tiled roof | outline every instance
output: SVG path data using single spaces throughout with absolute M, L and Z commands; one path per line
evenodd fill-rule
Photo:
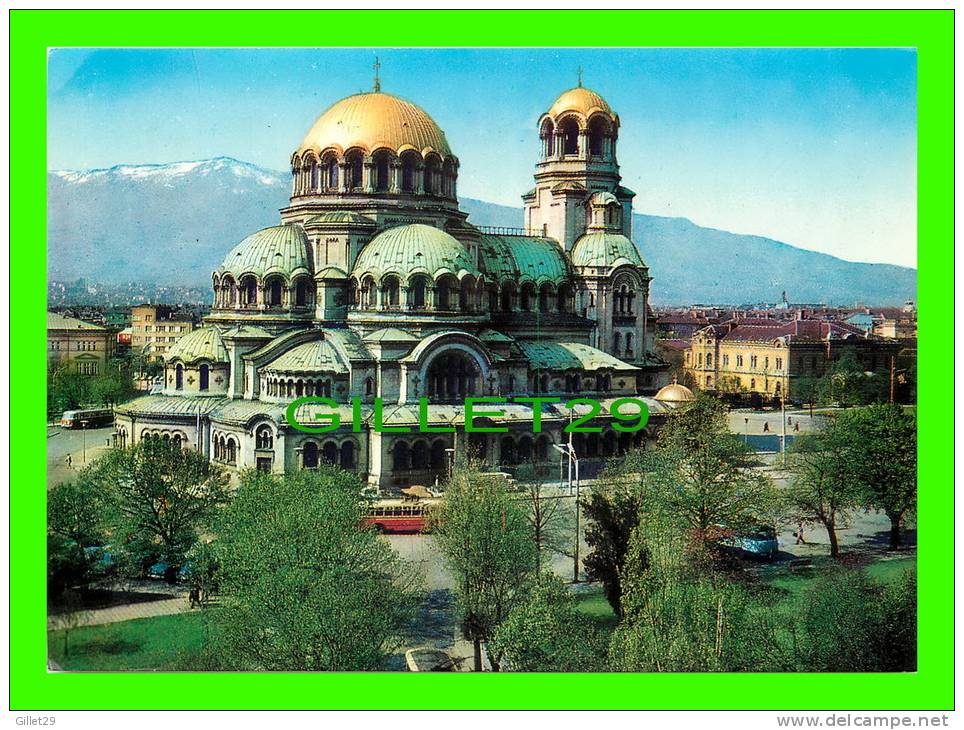
M 712 326 L 713 331 L 719 336 L 721 329 L 730 328 L 728 332 L 722 333 L 722 339 L 726 341 L 766 342 L 781 338 L 796 342 L 811 341 L 821 341 L 866 336 L 862 329 L 842 322 L 817 320 L 796 320 L 785 322 L 774 320 L 753 319 Z
M 186 363 L 192 363 L 202 360 L 219 363 L 227 363 L 229 360 L 227 351 L 223 343 L 221 335 L 215 326 L 207 326 L 195 330 L 179 338 L 169 350 L 165 359 L 169 362 L 176 359 Z
M 405 281 L 413 274 L 422 273 L 432 278 L 447 272 L 459 276 L 466 273 L 476 275 L 480 273 L 476 268 L 468 251 L 462 243 L 449 234 L 436 227 L 423 224 L 408 224 L 390 228 L 379 234 L 363 247 L 353 267 L 352 275 L 361 278 L 371 274 L 378 282 L 384 274 L 395 274 Z
M 189 416 L 204 415 L 212 412 L 220 405 L 228 402 L 228 398 L 181 395 L 176 396 L 160 395 L 149 395 L 138 398 L 115 407 L 115 412 L 123 414 Z
M 271 273 L 280 273 L 287 276 L 300 272 L 310 273 L 313 268 L 307 237 L 301 227 L 293 224 L 285 224 L 264 229 L 249 236 L 229 252 L 219 269 L 219 273 L 231 273 L 236 279 L 246 273 L 252 273 L 261 277 Z
M 538 283 L 546 282 L 559 283 L 566 281 L 569 275 L 569 266 L 559 244 L 553 239 L 544 237 L 483 234 L 479 249 L 482 264 L 488 274 L 497 281 L 506 280 L 528 280 Z
M 302 373 L 324 372 L 329 373 L 347 373 L 348 369 L 331 342 L 326 339 L 320 339 L 296 346 L 285 352 L 262 368 L 267 371 Z

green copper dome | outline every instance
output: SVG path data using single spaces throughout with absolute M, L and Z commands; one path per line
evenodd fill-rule
M 279 273 L 289 278 L 296 273 L 310 273 L 312 267 L 310 257 L 310 246 L 304 231 L 298 225 L 286 224 L 263 229 L 249 236 L 229 252 L 218 273 L 232 273 L 236 278 L 248 273 L 252 273 L 260 277 L 273 273 Z
M 567 280 L 570 272 L 566 259 L 558 243 L 553 239 L 542 237 L 483 234 L 480 246 L 480 257 L 487 273 L 495 280 L 532 281 L 538 284 L 549 282 L 558 284 Z
M 352 275 L 361 279 L 369 274 L 379 281 L 385 274 L 394 273 L 404 280 L 417 273 L 423 273 L 434 279 L 443 274 L 449 273 L 460 277 L 465 274 L 480 275 L 473 263 L 469 253 L 462 243 L 449 234 L 437 228 L 422 224 L 411 224 L 391 228 L 379 234 L 364 247 L 356 260 Z
M 326 338 L 301 344 L 294 347 L 281 355 L 261 369 L 268 371 L 290 373 L 314 373 L 318 372 L 335 373 L 347 373 L 348 369 L 335 348 Z
M 225 363 L 229 361 L 228 354 L 218 330 L 212 326 L 207 326 L 195 330 L 183 336 L 171 347 L 166 356 L 167 361 L 179 360 L 184 363 L 193 363 L 201 360 L 205 360 L 213 363 Z
M 571 252 L 571 258 L 573 265 L 581 267 L 596 267 L 613 268 L 623 265 L 646 267 L 634 243 L 628 238 L 621 234 L 601 232 L 593 232 L 580 237 L 576 242 Z

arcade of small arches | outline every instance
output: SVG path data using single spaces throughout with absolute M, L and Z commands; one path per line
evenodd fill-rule
M 164 441 L 169 441 L 178 446 L 184 446 L 187 442 L 187 437 L 183 432 L 163 429 L 154 429 L 144 428 L 140 434 L 140 441 L 152 439 L 158 439 Z M 123 448 L 126 446 L 127 438 L 127 430 L 123 427 L 118 428 L 117 445 Z
M 278 376 L 268 373 L 261 376 L 261 393 L 269 397 L 288 398 L 298 398 L 306 396 L 331 397 L 333 390 L 332 378 L 312 378 L 284 376 Z
M 613 333 L 613 339 L 612 352 L 617 356 L 631 358 L 635 356 L 635 341 L 633 332 L 622 333 L 617 331 Z
M 566 372 L 561 374 L 556 371 L 537 370 L 532 373 L 530 384 L 533 394 L 550 394 L 560 392 L 578 394 L 592 391 L 603 393 L 612 391 L 612 374 L 607 371 L 598 371 L 592 374 L 577 370 Z
M 239 441 L 232 435 L 228 435 L 218 432 L 212 432 L 213 460 L 217 462 L 229 465 L 237 465 L 238 461 L 239 447 Z
M 340 442 L 333 440 L 317 441 L 309 439 L 303 442 L 296 450 L 299 455 L 301 467 L 305 469 L 317 468 L 323 463 L 338 466 L 343 469 L 353 469 L 357 467 L 359 447 L 353 439 L 346 439 Z
M 296 275 L 290 282 L 282 273 L 273 273 L 263 277 L 250 273 L 243 274 L 237 279 L 230 273 L 226 273 L 221 276 L 215 275 L 213 283 L 214 291 L 214 309 L 310 309 L 314 306 L 315 294 L 315 285 L 311 276 L 307 274 Z
M 304 196 L 317 194 L 378 193 L 421 195 L 455 200 L 458 164 L 454 157 L 443 158 L 431 150 L 424 155 L 413 149 L 404 150 L 399 154 L 387 148 L 380 148 L 369 154 L 361 148 L 351 148 L 342 155 L 335 149 L 328 149 L 319 154 L 311 150 L 292 157 L 293 196 Z
M 531 281 L 505 281 L 499 286 L 467 274 L 460 280 L 450 273 L 443 274 L 434 279 L 425 274 L 413 274 L 405 281 L 393 272 L 377 280 L 371 273 L 349 279 L 349 302 L 353 310 L 410 311 L 458 311 L 471 314 L 487 311 L 493 313 L 530 312 L 553 313 L 572 313 L 574 305 L 573 288 L 567 283 L 555 284 L 546 282 L 539 285 Z
M 542 160 L 557 160 L 569 157 L 588 160 L 611 161 L 615 159 L 616 143 L 618 132 L 614 123 L 604 113 L 596 113 L 587 122 L 575 114 L 564 115 L 555 120 L 548 118 L 544 119 L 540 127 L 541 154 Z

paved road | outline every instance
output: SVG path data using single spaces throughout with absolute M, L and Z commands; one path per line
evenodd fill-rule
M 58 483 L 72 479 L 85 464 L 90 462 L 105 451 L 113 430 L 112 426 L 94 429 L 64 429 L 58 426 L 47 426 L 47 485 L 49 489 Z M 71 457 L 71 466 L 67 466 L 66 459 L 69 453 Z

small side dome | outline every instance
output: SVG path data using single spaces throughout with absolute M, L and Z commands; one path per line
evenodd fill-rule
M 679 403 L 691 401 L 695 399 L 693 392 L 688 387 L 675 382 L 660 389 L 655 396 L 655 400 L 668 403 Z
M 605 232 L 595 232 L 584 235 L 577 240 L 571 252 L 571 259 L 574 266 L 581 267 L 595 267 L 614 268 L 621 265 L 629 265 L 642 268 L 646 266 L 635 244 L 627 237 L 621 234 Z
M 262 277 L 272 273 L 280 273 L 290 278 L 295 273 L 302 271 L 311 273 L 312 268 L 309 242 L 301 227 L 293 224 L 285 224 L 263 229 L 249 236 L 229 252 L 219 269 L 219 273 L 230 273 L 237 277 L 249 273 Z
M 285 352 L 262 368 L 266 372 L 291 373 L 335 373 L 344 374 L 348 372 L 348 368 L 334 346 L 326 339 L 320 339 L 298 345 Z
M 225 363 L 229 361 L 228 354 L 219 331 L 214 326 L 206 326 L 195 330 L 181 337 L 170 349 L 166 355 L 166 361 L 170 362 L 176 360 L 186 364 L 193 363 L 204 360 L 214 363 Z
M 362 249 L 354 265 L 352 275 L 359 278 L 371 275 L 377 280 L 389 273 L 395 274 L 404 280 L 412 274 L 422 273 L 434 278 L 447 272 L 460 278 L 467 273 L 477 277 L 481 274 L 476 268 L 468 251 L 462 243 L 449 234 L 435 227 L 423 224 L 409 224 L 388 229 L 375 237 Z

